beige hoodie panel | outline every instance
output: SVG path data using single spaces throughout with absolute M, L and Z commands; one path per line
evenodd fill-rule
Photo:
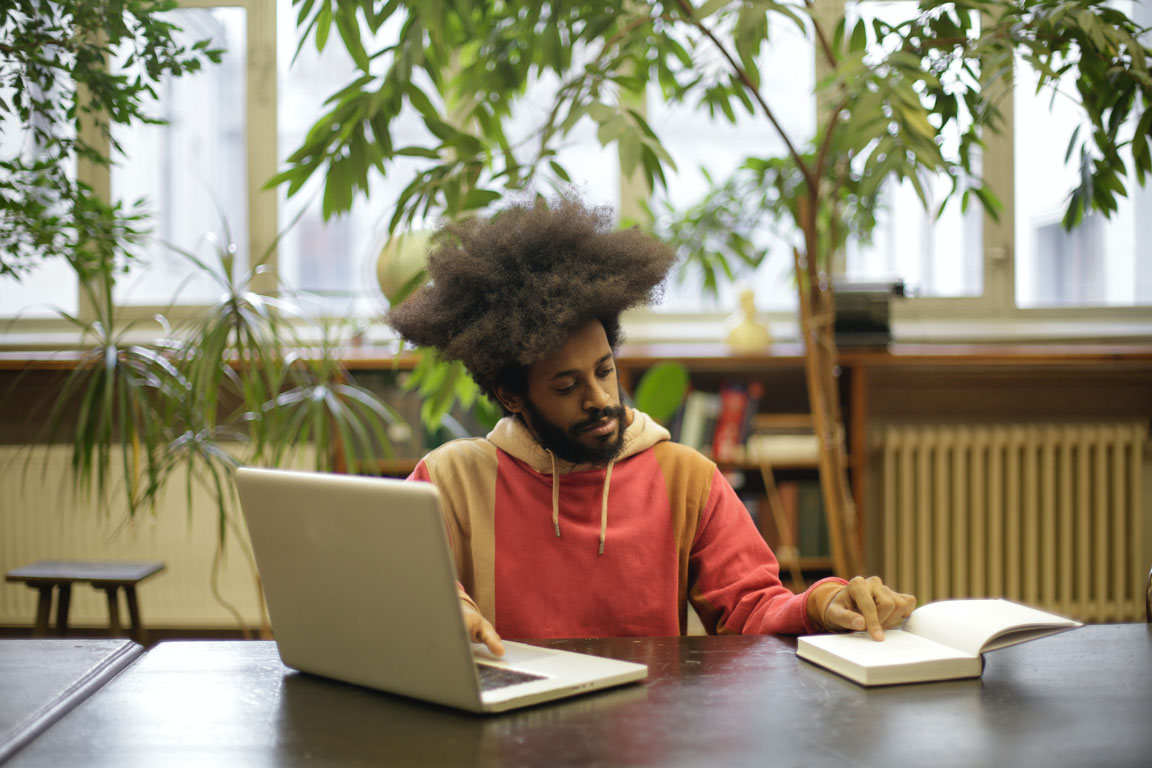
M 714 463 L 693 449 L 678 443 L 664 442 L 654 447 L 654 455 L 666 480 L 669 508 L 673 518 L 674 539 L 678 548 L 678 597 L 680 630 L 682 635 L 687 633 L 687 608 L 689 572 L 689 558 L 704 507 L 709 496 L 716 467 Z M 716 616 L 697 610 L 708 632 L 715 632 Z
M 499 421 L 487 437 L 493 444 L 542 474 L 551 474 L 553 458 L 536 440 L 520 420 L 514 417 L 505 417 Z M 624 442 L 621 453 L 615 458 L 617 462 L 671 438 L 667 430 L 641 411 L 631 408 L 632 421 L 626 429 Z M 591 465 L 577 465 L 556 458 L 557 468 L 560 474 L 595 468 Z
M 453 551 L 458 578 L 483 615 L 491 621 L 495 616 L 494 573 L 494 531 L 495 483 L 498 461 L 496 447 L 487 440 L 476 438 L 455 440 L 429 453 L 424 459 L 431 481 L 440 491 L 446 520 L 453 543 Z

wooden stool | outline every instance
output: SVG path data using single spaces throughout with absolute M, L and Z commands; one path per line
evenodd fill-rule
M 124 588 L 129 614 L 132 638 L 143 645 L 143 634 L 135 585 L 165 568 L 164 563 L 159 561 L 131 563 L 73 561 L 40 561 L 33 564 L 10 571 L 5 575 L 8 582 L 22 582 L 39 592 L 37 615 L 33 636 L 47 636 L 53 589 L 58 588 L 56 620 L 56 633 L 63 637 L 67 632 L 72 583 L 87 582 L 95 588 L 105 590 L 107 597 L 110 636 L 120 636 L 121 628 L 117 590 Z

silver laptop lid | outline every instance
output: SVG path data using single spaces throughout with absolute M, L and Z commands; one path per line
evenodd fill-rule
M 236 472 L 236 483 L 268 604 L 268 611 L 282 660 L 296 669 L 454 706 L 475 709 L 480 696 L 470 644 L 459 609 L 454 573 L 435 487 L 430 484 L 342 475 L 242 468 Z

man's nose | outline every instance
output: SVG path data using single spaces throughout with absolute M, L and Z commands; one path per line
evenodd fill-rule
M 592 384 L 588 390 L 585 401 L 584 406 L 586 410 L 599 410 L 607 407 L 613 403 L 610 394 L 598 384 Z

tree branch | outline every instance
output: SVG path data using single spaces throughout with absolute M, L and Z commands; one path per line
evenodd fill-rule
M 828 154 L 830 147 L 833 134 L 844 111 L 847 105 L 848 99 L 847 93 L 845 94 L 836 108 L 832 115 L 823 140 L 819 149 L 816 161 L 815 175 L 818 183 L 823 176 Z
M 680 6 L 686 15 L 687 20 L 712 42 L 728 62 L 740 81 L 755 99 L 785 145 L 789 154 L 797 165 L 810 188 L 814 188 L 816 182 L 810 169 L 794 146 L 757 88 L 748 75 L 709 28 L 694 17 L 693 8 L 686 0 L 678 0 Z
M 814 0 L 804 0 L 806 6 L 809 12 L 809 16 L 812 20 L 815 33 L 830 68 L 834 70 L 837 68 L 838 64 L 835 53 L 815 15 Z

